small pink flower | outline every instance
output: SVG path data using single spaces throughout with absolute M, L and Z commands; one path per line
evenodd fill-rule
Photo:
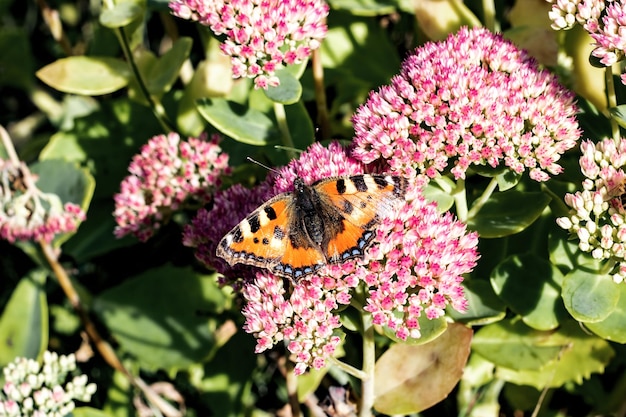
M 134 156 L 129 167 L 130 175 L 123 180 L 120 186 L 121 191 L 114 196 L 115 204 L 114 214 L 117 225 L 115 233 L 118 238 L 131 233 L 143 242 L 149 239 L 174 212 L 181 209 L 185 204 L 204 204 L 211 200 L 213 192 L 221 183 L 221 176 L 230 172 L 228 165 L 228 154 L 222 153 L 218 143 L 220 137 L 216 135 L 208 142 L 205 137 L 191 138 L 183 142 L 177 133 L 152 137 L 142 148 L 140 154 Z

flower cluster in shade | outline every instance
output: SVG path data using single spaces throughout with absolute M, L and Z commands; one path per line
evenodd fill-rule
M 448 213 L 440 215 L 435 204 L 426 202 L 421 191 L 425 181 L 415 180 L 410 186 L 405 199 L 398 200 L 398 206 L 388 212 L 377 229 L 375 243 L 366 252 L 364 259 L 328 265 L 295 284 L 289 283 L 265 270 L 251 268 L 245 272 L 253 274 L 240 287 L 246 303 L 243 312 L 245 319 L 245 330 L 257 338 L 256 352 L 260 353 L 280 343 L 284 343 L 296 364 L 295 373 L 300 374 L 310 367 L 317 369 L 324 367 L 341 342 L 339 310 L 356 301 L 352 296 L 357 287 L 363 287 L 366 296 L 362 308 L 371 313 L 375 324 L 387 327 L 400 339 L 420 338 L 419 318 L 433 319 L 441 317 L 448 305 L 462 312 L 467 306 L 461 283 L 464 275 L 473 269 L 478 259 L 476 234 L 467 232 L 465 226 Z M 327 177 L 358 174 L 368 172 L 364 164 L 350 156 L 350 150 L 334 142 L 325 148 L 318 144 L 313 145 L 267 181 L 273 183 L 273 191 L 269 195 L 292 190 L 294 177 L 298 176 L 308 184 Z M 234 213 L 233 225 L 245 217 L 249 212 L 242 210 Z M 248 199 L 240 195 L 241 200 L 227 203 L 232 207 L 247 204 Z M 220 234 L 207 237 L 217 242 L 228 230 L 223 230 Z M 213 207 L 218 209 L 215 219 L 225 212 L 224 208 Z M 221 264 L 214 264 L 220 272 Z
M 76 369 L 76 360 L 73 354 L 66 356 L 46 351 L 43 356 L 43 364 L 31 359 L 19 358 L 8 364 L 4 369 L 4 376 L 5 382 L 0 395 L 0 417 L 63 417 L 69 415 L 75 407 L 74 400 L 85 402 L 89 401 L 96 390 L 96 385 L 88 382 L 86 375 L 75 375 L 68 381 L 68 374 L 74 373 Z
M 10 242 L 21 241 L 40 241 L 51 242 L 58 234 L 74 232 L 86 217 L 85 213 L 79 205 L 69 202 L 63 203 L 57 194 L 46 193 L 36 187 L 36 176 L 32 174 L 24 164 L 16 165 L 7 160 L 0 160 L 0 237 Z
M 325 21 L 329 11 L 328 5 L 322 0 L 173 0 L 169 4 L 174 15 L 198 22 L 209 27 L 216 35 L 225 37 L 220 46 L 223 53 L 231 57 L 234 78 L 246 77 L 253 78 L 256 87 L 263 88 L 279 85 L 279 80 L 275 74 L 276 70 L 282 67 L 303 62 L 327 35 L 327 27 Z
M 599 59 L 600 63 L 608 67 L 624 59 L 626 52 L 626 3 L 622 0 L 605 1 L 601 0 L 546 0 L 553 4 L 549 16 L 552 22 L 552 28 L 556 30 L 569 29 L 576 24 L 581 24 L 594 40 L 594 49 L 591 54 Z M 622 83 L 626 84 L 626 73 L 622 73 L 621 78 Z
M 187 205 L 202 205 L 210 201 L 214 192 L 221 183 L 221 176 L 230 173 L 227 154 L 222 152 L 218 144 L 220 139 L 219 135 L 213 135 L 209 141 L 204 135 L 198 138 L 189 138 L 184 142 L 176 132 L 152 137 L 133 158 L 128 169 L 130 173 L 120 184 L 121 191 L 114 196 L 115 206 L 114 216 L 117 223 L 115 234 L 118 238 L 130 233 L 142 241 L 149 239 L 173 213 Z
M 559 84 L 555 75 L 541 69 L 529 55 L 498 35 L 481 28 L 471 29 L 463 28 L 444 41 L 428 43 L 418 48 L 403 61 L 400 73 L 387 85 L 372 93 L 354 115 L 355 141 L 354 156 L 366 163 L 383 160 L 393 171 L 410 178 L 421 175 L 433 178 L 449 171 L 456 179 L 464 178 L 471 166 L 506 167 L 518 174 L 528 171 L 531 179 L 545 181 L 563 170 L 558 161 L 563 153 L 576 145 L 580 132 L 575 116 L 577 109 L 574 102 L 574 95 Z
M 622 198 L 626 191 L 626 174 L 623 169 L 626 164 L 626 137 L 617 141 L 606 139 L 596 144 L 590 141 L 581 142 L 580 168 L 585 178 L 582 184 L 582 191 L 565 195 L 565 202 L 570 208 L 569 216 L 557 218 L 557 224 L 578 239 L 578 245 L 581 251 L 588 253 L 595 259 L 612 261 L 616 264 L 612 271 L 614 281 L 618 283 L 623 282 L 626 278 L 626 199 Z

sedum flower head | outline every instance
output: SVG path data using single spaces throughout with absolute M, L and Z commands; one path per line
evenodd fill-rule
M 131 233 L 143 242 L 151 237 L 164 221 L 168 220 L 170 215 L 187 203 L 204 204 L 211 200 L 213 191 L 221 184 L 220 176 L 230 172 L 228 165 L 228 155 L 222 152 L 218 145 L 219 136 L 215 135 L 209 140 L 204 136 L 183 141 L 177 133 L 152 137 L 142 148 L 141 152 L 133 157 L 129 167 L 130 175 L 122 181 L 120 193 L 114 196 L 115 204 L 114 216 L 117 223 L 115 233 L 118 238 Z
M 310 367 L 317 369 L 323 368 L 341 341 L 339 309 L 355 302 L 352 295 L 357 287 L 364 287 L 366 297 L 362 308 L 372 314 L 375 324 L 388 327 L 401 339 L 420 338 L 419 318 L 433 319 L 442 316 L 447 305 L 461 311 L 466 310 L 467 304 L 461 285 L 463 274 L 470 272 L 477 263 L 477 235 L 466 231 L 465 225 L 455 220 L 449 213 L 440 215 L 435 203 L 427 203 L 421 192 L 424 182 L 416 180 L 405 196 L 378 227 L 375 242 L 365 253 L 364 259 L 326 266 L 292 286 L 285 286 L 285 281 L 266 271 L 257 271 L 255 279 L 247 281 L 242 288 L 242 294 L 247 302 L 243 312 L 246 319 L 244 329 L 257 338 L 256 352 L 262 352 L 278 343 L 284 343 L 296 364 L 295 373 L 300 374 Z M 364 166 L 349 156 L 346 149 L 335 143 L 324 149 L 320 144 L 313 145 L 296 160 L 280 170 L 275 179 L 277 190 L 286 191 L 297 175 L 309 183 L 322 178 L 363 173 Z
M 393 78 L 391 84 L 371 93 L 366 103 L 359 108 L 353 118 L 355 130 L 355 143 L 354 156 L 367 164 L 377 161 L 385 161 L 393 171 L 409 178 L 422 175 L 433 178 L 448 170 L 457 178 L 464 178 L 467 170 L 473 165 L 495 167 L 504 166 L 519 174 L 528 171 L 531 178 L 537 181 L 544 181 L 561 172 L 563 168 L 558 164 L 561 154 L 576 145 L 580 133 L 575 116 L 577 109 L 574 103 L 574 95 L 561 86 L 553 74 L 540 70 L 532 58 L 501 37 L 483 29 L 463 29 L 443 42 L 428 43 L 419 48 L 403 62 L 400 74 Z
M 0 237 L 11 242 L 18 240 L 29 240 L 33 241 L 42 240 L 48 242 L 52 241 L 57 234 L 68 233 L 76 231 L 79 225 L 86 217 L 84 211 L 77 205 L 69 202 L 64 204 L 56 194 L 42 192 L 36 186 L 36 179 L 24 164 L 16 165 L 7 160 L 0 160 Z
M 578 239 L 580 250 L 591 254 L 594 259 L 616 262 L 612 272 L 614 281 L 618 283 L 626 280 L 626 199 L 624 199 L 626 179 L 626 174 L 623 169 L 626 164 L 626 138 L 616 142 L 610 139 L 606 139 L 596 144 L 588 140 L 581 143 L 580 167 L 585 179 L 582 184 L 582 190 L 572 194 L 566 194 L 564 201 L 570 208 L 569 216 L 557 218 L 557 224 Z
M 246 77 L 254 79 L 255 86 L 261 88 L 278 85 L 279 81 L 275 74 L 276 70 L 284 66 L 296 64 L 304 61 L 326 36 L 327 30 L 325 20 L 329 10 L 328 5 L 322 0 L 214 0 L 210 1 L 194 0 L 173 0 L 169 4 L 173 14 L 181 18 L 193 20 L 210 27 L 217 36 L 223 35 L 225 39 L 220 47 L 225 54 L 231 57 L 234 78 Z
M 79 375 L 72 377 L 68 382 L 68 375 L 76 370 L 76 360 L 73 354 L 66 356 L 46 351 L 43 356 L 43 364 L 31 359 L 18 358 L 3 369 L 5 382 L 0 395 L 0 417 L 63 417 L 69 414 L 75 407 L 74 400 L 88 402 L 96 390 L 96 384 L 88 383 L 86 375 Z
M 564 30 L 571 29 L 577 23 L 581 25 L 589 32 L 595 32 L 599 25 L 598 24 L 601 14 L 605 7 L 605 0 L 546 0 L 552 4 L 552 9 L 548 14 L 554 30 Z

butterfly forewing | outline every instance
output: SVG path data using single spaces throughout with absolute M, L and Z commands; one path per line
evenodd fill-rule
M 288 195 L 283 194 L 273 198 L 264 204 L 252 213 L 238 225 L 233 228 L 218 244 L 217 255 L 223 258 L 231 265 L 241 263 L 264 267 L 270 266 L 280 261 L 287 248 L 287 242 L 290 208 L 291 200 Z

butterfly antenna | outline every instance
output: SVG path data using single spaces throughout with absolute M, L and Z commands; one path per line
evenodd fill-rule
M 254 159 L 248 156 L 246 159 L 251 162 L 256 164 L 266 169 L 271 172 L 272 172 L 280 176 L 281 175 L 279 171 Z

